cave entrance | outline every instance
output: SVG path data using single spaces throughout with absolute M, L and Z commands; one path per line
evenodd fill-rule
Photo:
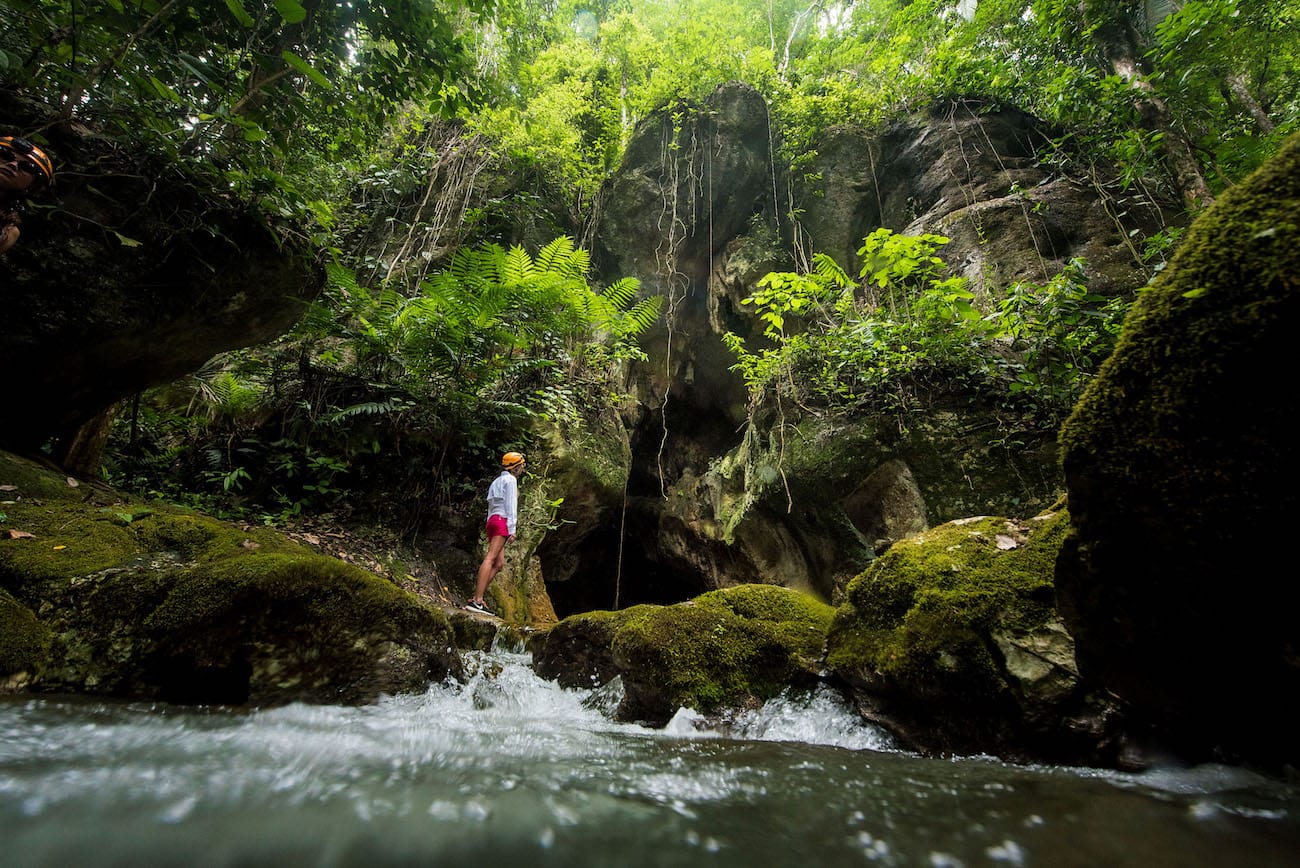
M 615 609 L 620 609 L 643 603 L 666 605 L 690 599 L 712 588 L 705 572 L 666 556 L 659 545 L 660 527 L 658 506 L 647 499 L 630 502 L 624 521 L 621 565 L 619 547 L 619 526 L 617 520 L 588 535 L 572 551 L 576 564 L 567 580 L 546 582 L 547 591 L 557 616 L 561 618 L 586 611 Z M 546 551 L 539 551 L 543 575 L 548 575 Z

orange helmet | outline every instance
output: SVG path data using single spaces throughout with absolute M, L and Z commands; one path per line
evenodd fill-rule
M 521 453 L 512 451 L 504 454 L 501 460 L 502 467 L 506 469 L 510 469 L 525 462 L 525 456 Z
M 11 136 L 1 136 L 0 141 L 0 149 L 8 150 L 20 158 L 29 161 L 31 165 L 35 167 L 38 180 L 45 184 L 51 183 L 53 175 L 53 164 L 48 155 L 43 151 L 24 138 Z

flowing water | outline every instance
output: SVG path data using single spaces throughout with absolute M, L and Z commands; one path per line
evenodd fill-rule
M 297 705 L 269 710 L 199 709 L 61 698 L 13 698 L 0 702 L 0 866 L 507 866 L 858 865 L 1245 866 L 1300 865 L 1300 794 L 1294 786 L 1232 767 L 1206 766 L 1127 774 L 1095 770 L 1013 766 L 985 758 L 933 761 L 895 750 L 884 735 L 861 723 L 832 692 L 776 700 L 722 732 L 710 732 L 684 711 L 664 731 L 614 723 L 607 717 L 618 685 L 599 691 L 565 690 L 534 677 L 522 653 L 499 650 L 469 657 L 472 678 L 362 708 Z

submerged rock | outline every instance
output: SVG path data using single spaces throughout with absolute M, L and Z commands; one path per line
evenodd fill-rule
M 372 701 L 382 694 L 415 691 L 460 670 L 446 616 L 386 580 L 337 559 L 315 553 L 266 528 L 243 527 L 167 507 L 131 502 L 97 485 L 77 485 L 30 462 L 0 452 L 0 484 L 12 487 L 3 509 L 9 530 L 0 545 L 0 689 L 91 693 L 182 702 L 273 705 L 296 701 L 354 704 Z

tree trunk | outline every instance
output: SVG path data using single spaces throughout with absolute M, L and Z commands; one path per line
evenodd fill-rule
M 1136 34 L 1123 11 L 1107 15 L 1107 22 L 1097 28 L 1095 35 L 1098 45 L 1114 72 L 1134 91 L 1136 106 L 1143 129 L 1160 133 L 1165 157 L 1171 176 L 1188 208 L 1198 209 L 1211 204 L 1214 198 L 1209 189 L 1192 145 L 1183 128 L 1151 84 L 1141 64 Z
M 1249 90 L 1244 75 L 1240 73 L 1232 73 L 1227 78 L 1227 88 L 1234 102 L 1253 119 L 1261 132 L 1267 134 L 1275 131 L 1275 124 Z
M 80 426 L 71 436 L 56 441 L 54 459 L 58 465 L 68 472 L 85 477 L 99 478 L 103 454 L 117 413 L 117 405 L 112 405 Z

